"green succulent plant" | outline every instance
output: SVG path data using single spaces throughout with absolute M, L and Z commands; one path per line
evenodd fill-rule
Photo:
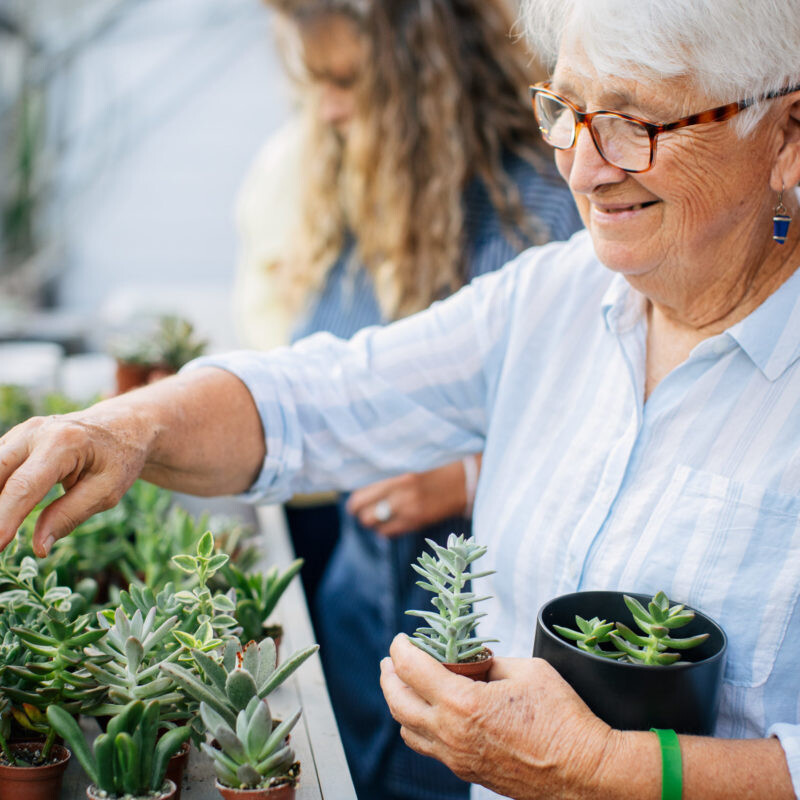
M 575 642 L 578 648 L 586 652 L 609 658 L 621 659 L 625 656 L 624 652 L 603 650 L 599 645 L 611 642 L 610 635 L 615 628 L 615 623 L 600 619 L 596 617 L 587 620 L 576 614 L 575 619 L 578 627 L 578 631 L 554 624 L 552 628 L 565 638 Z
M 272 567 L 265 573 L 255 572 L 247 574 L 231 563 L 225 564 L 220 572 L 235 592 L 236 602 L 234 615 L 242 629 L 240 640 L 244 643 L 262 638 L 265 634 L 264 626 L 290 582 L 302 568 L 304 561 L 301 557 L 293 561 L 282 573 L 276 565 Z
M 175 593 L 175 598 L 182 606 L 197 613 L 199 623 L 208 622 L 214 633 L 222 639 L 234 636 L 238 633 L 238 623 L 231 614 L 235 609 L 234 601 L 225 594 L 212 592 L 206 584 L 214 574 L 220 570 L 229 560 L 229 555 L 215 552 L 213 534 L 208 530 L 199 540 L 196 547 L 196 555 L 180 554 L 172 557 L 172 562 L 183 572 L 191 577 L 195 585 L 193 589 L 184 589 Z
M 164 315 L 154 319 L 148 330 L 141 333 L 118 337 L 110 346 L 111 354 L 122 362 L 152 366 L 160 366 L 176 371 L 189 361 L 203 354 L 207 345 L 206 341 L 197 338 L 193 326 L 189 321 L 173 315 Z
M 252 641 L 243 647 L 233 640 L 228 642 L 219 661 L 214 655 L 197 650 L 191 650 L 197 672 L 192 672 L 176 664 L 163 664 L 160 669 L 175 681 L 188 694 L 198 701 L 204 702 L 231 727 L 235 727 L 238 713 L 246 708 L 253 698 L 263 699 L 288 678 L 301 664 L 318 650 L 319 645 L 312 645 L 295 653 L 278 667 L 274 642 L 267 638 L 258 643 Z
M 617 659 L 622 662 L 661 666 L 673 664 L 679 661 L 680 654 L 669 649 L 684 651 L 698 646 L 708 638 L 709 633 L 683 638 L 677 638 L 671 635 L 672 631 L 685 626 L 694 619 L 695 613 L 681 604 L 672 606 L 667 596 L 662 590 L 653 596 L 646 609 L 636 598 L 624 595 L 623 599 L 635 622 L 644 635 L 636 633 L 624 623 L 603 623 L 599 628 L 606 634 L 603 640 L 595 636 L 594 649 L 590 649 L 590 639 L 583 625 L 587 622 L 576 615 L 577 631 L 557 625 L 552 626 L 560 635 L 576 643 L 579 648 L 603 657 Z M 599 646 L 607 641 L 616 649 L 607 651 Z
M 157 610 L 154 605 L 144 617 L 138 608 L 130 619 L 121 606 L 115 609 L 113 626 L 103 613 L 98 613 L 98 622 L 106 635 L 84 651 L 89 658 L 86 668 L 99 684 L 108 687 L 108 699 L 91 711 L 94 716 L 113 716 L 120 713 L 123 707 L 136 700 L 158 701 L 161 721 L 182 719 L 187 715 L 175 705 L 181 704 L 184 698 L 183 694 L 176 691 L 174 682 L 160 671 L 160 665 L 178 657 L 179 649 L 172 648 L 171 654 L 164 642 L 172 639 L 172 631 L 177 622 L 177 616 L 170 616 L 155 628 Z
M 159 790 L 163 785 L 169 760 L 189 737 L 189 727 L 172 728 L 159 738 L 159 703 L 154 700 L 147 703 L 137 700 L 127 705 L 109 722 L 106 732 L 96 737 L 91 751 L 86 742 L 82 731 L 74 719 L 61 707 L 54 705 L 48 708 L 47 717 L 54 730 L 62 736 L 93 783 L 113 798 L 139 798 Z
M 217 741 L 219 748 L 215 748 L 203 742 L 201 749 L 211 757 L 217 777 L 222 784 L 229 787 L 246 789 L 296 782 L 300 765 L 294 761 L 294 752 L 285 739 L 300 717 L 301 710 L 297 709 L 293 715 L 275 727 L 267 701 L 253 696 L 244 709 L 240 710 L 233 726 L 203 701 L 200 705 L 201 717 L 206 727 Z
M 493 570 L 476 573 L 470 572 L 470 566 L 487 552 L 487 548 L 477 544 L 473 537 L 467 538 L 453 533 L 448 537 L 447 546 L 443 547 L 430 539 L 425 539 L 436 554 L 435 559 L 426 551 L 411 566 L 424 579 L 416 584 L 435 594 L 431 601 L 436 611 L 407 610 L 405 614 L 423 618 L 428 624 L 417 629 L 410 640 L 421 649 L 439 661 L 445 663 L 458 663 L 475 659 L 484 649 L 486 642 L 498 640 L 479 638 L 474 635 L 477 621 L 486 614 L 473 611 L 475 604 L 490 598 L 463 591 L 467 582 L 492 574 Z

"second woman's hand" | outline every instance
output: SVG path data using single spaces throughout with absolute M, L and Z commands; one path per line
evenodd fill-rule
M 427 472 L 406 474 L 374 483 L 352 492 L 347 504 L 347 511 L 356 516 L 361 524 L 385 537 L 396 537 L 434 524 L 448 518 L 463 515 L 467 504 L 464 465 L 459 461 Z

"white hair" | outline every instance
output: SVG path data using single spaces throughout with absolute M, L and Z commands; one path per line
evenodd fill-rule
M 659 78 L 687 75 L 702 92 L 725 103 L 750 97 L 758 97 L 800 83 L 800 0 L 522 0 L 520 22 L 526 35 L 543 59 L 553 67 L 563 34 L 567 28 L 576 36 L 599 75 L 630 74 Z M 765 111 L 764 103 L 757 105 L 733 119 L 741 136 L 752 130 Z

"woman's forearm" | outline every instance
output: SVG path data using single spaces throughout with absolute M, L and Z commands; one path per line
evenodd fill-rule
M 204 368 L 165 380 L 126 397 L 133 416 L 145 431 L 149 444 L 141 477 L 166 488 L 204 496 L 239 493 L 247 490 L 257 476 L 265 456 L 265 438 L 258 412 L 250 392 L 239 379 L 227 371 L 215 368 Z M 118 398 L 119 405 L 111 408 L 110 412 L 117 416 L 125 410 L 126 398 Z
M 795 796 L 784 752 L 776 738 L 739 740 L 689 736 L 679 736 L 683 770 L 683 800 L 794 800 Z M 605 761 L 599 796 L 614 800 L 658 800 L 661 796 L 661 760 L 660 749 L 656 736 L 648 732 L 625 732 L 619 734 L 617 749 Z

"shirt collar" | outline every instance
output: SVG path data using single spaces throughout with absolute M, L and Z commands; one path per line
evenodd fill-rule
M 726 331 L 723 336 L 727 335 L 741 348 L 768 380 L 773 381 L 779 378 L 791 364 L 800 358 L 800 267 L 790 278 L 749 315 Z M 611 281 L 603 297 L 601 307 L 607 327 L 612 333 L 619 334 L 631 329 L 644 318 L 646 303 L 644 296 L 630 286 L 623 276 L 617 272 Z M 720 354 L 723 350 L 711 348 L 711 352 Z
M 768 380 L 773 381 L 780 377 L 800 356 L 800 268 L 749 315 L 728 329 L 727 333 L 735 340 Z
M 631 329 L 643 319 L 646 307 L 646 301 L 643 295 L 635 290 L 620 273 L 615 273 L 602 298 L 601 306 L 607 328 L 613 333 L 619 334 Z

